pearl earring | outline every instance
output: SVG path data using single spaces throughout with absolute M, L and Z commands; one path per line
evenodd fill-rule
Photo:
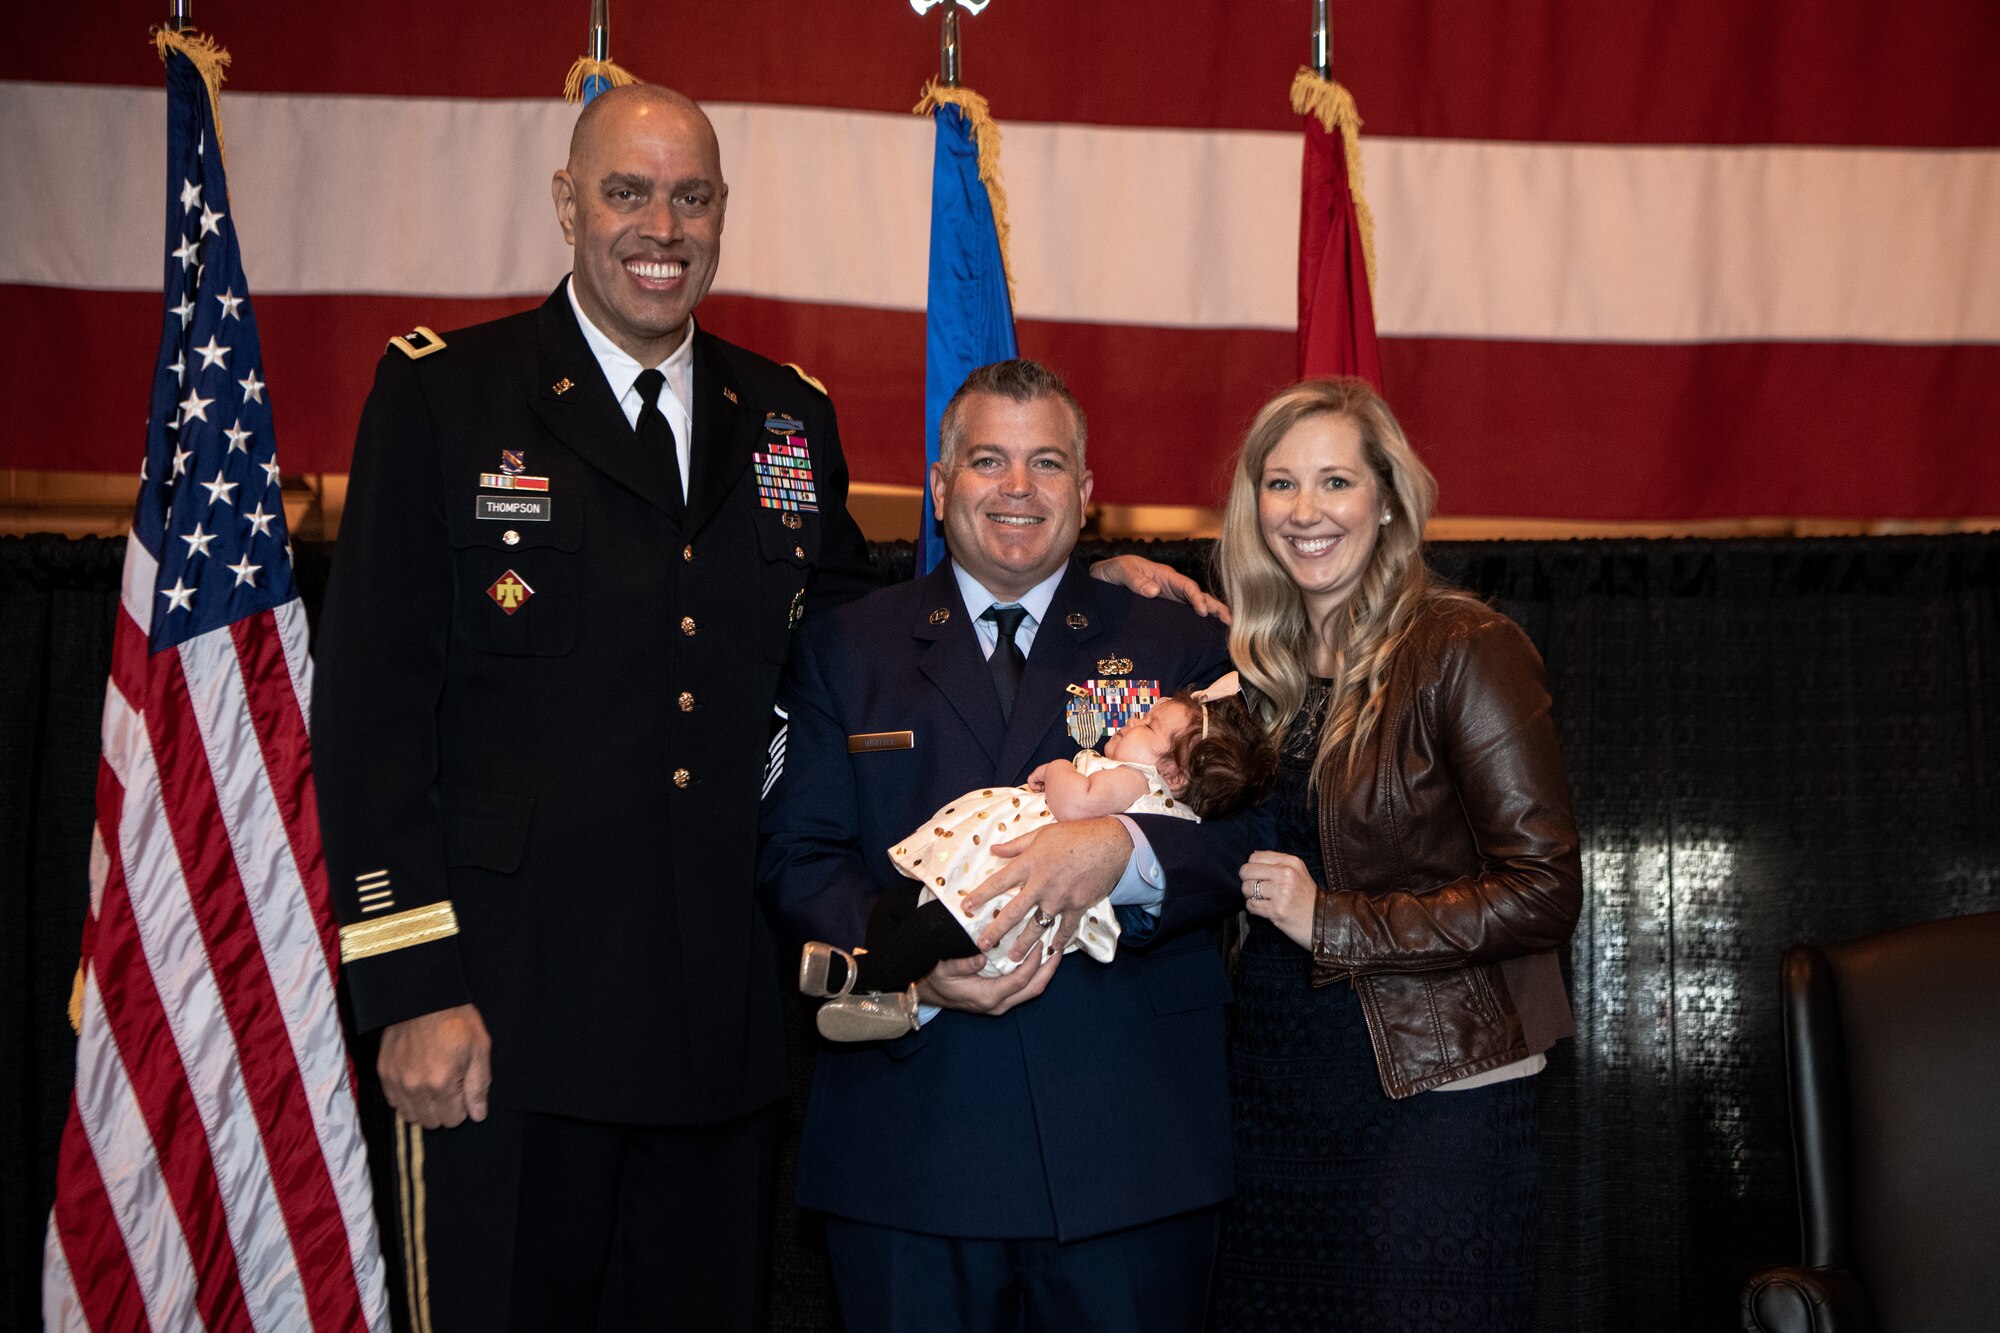
M 1393 514 L 1390 512 L 1384 512 L 1381 517 L 1380 522 L 1383 526 L 1392 523 Z

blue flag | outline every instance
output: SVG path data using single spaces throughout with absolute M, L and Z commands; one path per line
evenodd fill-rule
M 958 106 L 940 105 L 933 113 L 937 129 L 930 230 L 926 371 L 926 491 L 918 556 L 919 574 L 934 568 L 947 553 L 928 494 L 928 471 L 939 459 L 939 428 L 946 404 L 971 370 L 1018 355 L 1009 290 L 989 195 L 977 171 L 978 150 L 968 121 Z
M 169 98 L 164 321 L 151 394 L 145 466 L 132 534 L 157 565 L 149 644 L 157 651 L 296 598 L 276 460 L 272 413 L 262 368 L 256 322 L 243 269 L 207 92 L 200 74 L 187 56 L 172 50 L 166 56 Z

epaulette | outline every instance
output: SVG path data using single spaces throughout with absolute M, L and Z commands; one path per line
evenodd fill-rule
M 388 348 L 398 350 L 412 360 L 420 359 L 445 349 L 446 343 L 442 337 L 426 326 L 418 325 L 409 333 L 390 338 Z
M 806 383 L 825 396 L 830 397 L 830 395 L 822 382 L 808 373 L 801 367 L 795 363 L 784 363 L 784 367 L 793 371 Z

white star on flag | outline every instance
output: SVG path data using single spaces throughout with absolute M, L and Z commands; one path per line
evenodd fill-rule
M 211 508 L 217 502 L 233 505 L 232 494 L 239 484 L 225 481 L 223 470 L 219 468 L 213 481 L 199 484 L 205 489 L 209 491 Z
M 193 456 L 193 451 L 181 447 L 177 444 L 174 456 L 172 476 L 177 477 L 185 472 L 186 460 Z
M 200 204 L 202 186 L 190 180 L 184 180 L 184 185 L 180 195 L 180 200 L 185 212 L 191 211 Z
M 172 312 L 180 317 L 184 329 L 192 317 L 195 309 L 192 298 L 184 297 L 183 302 L 178 306 L 172 308 Z
M 219 234 L 219 223 L 226 215 L 204 206 L 201 218 L 201 235 Z
M 181 402 L 182 415 L 181 419 L 183 423 L 192 420 L 206 421 L 205 408 L 216 400 L 201 398 L 196 390 L 190 390 L 188 397 Z
M 233 348 L 219 345 L 217 339 L 212 335 L 206 346 L 193 349 L 203 360 L 202 368 L 220 365 L 226 369 L 226 359 Z
M 229 451 L 237 451 L 248 452 L 247 442 L 252 438 L 252 432 L 241 428 L 240 415 L 232 427 L 226 429 L 224 433 L 229 440 Z
M 187 587 L 183 578 L 177 578 L 175 585 L 171 588 L 161 590 L 161 594 L 169 599 L 169 611 L 179 610 L 184 611 L 191 611 L 191 602 L 196 589 Z
M 180 247 L 170 253 L 180 261 L 184 267 L 199 254 L 199 247 L 197 241 L 191 237 L 185 239 Z
M 238 381 L 244 392 L 246 399 L 262 403 L 262 392 L 266 384 L 258 378 L 254 367 L 245 379 Z
M 249 563 L 247 551 L 237 563 L 224 566 L 236 575 L 236 586 L 247 584 L 253 587 L 256 585 L 256 573 L 261 570 L 262 566 Z
M 176 361 L 169 367 L 176 373 L 177 384 L 184 383 L 185 375 L 184 355 L 177 353 Z
M 223 293 L 216 295 L 216 299 L 221 303 L 224 309 L 223 319 L 240 318 L 236 309 L 244 298 L 235 296 L 231 287 Z
M 209 554 L 208 547 L 216 538 L 217 534 L 206 533 L 199 521 L 193 531 L 180 537 L 189 547 L 188 559 Z
M 266 513 L 260 500 L 256 509 L 243 515 L 255 534 L 259 536 L 270 537 L 269 525 L 278 515 L 274 513 Z
M 258 466 L 267 472 L 268 484 L 277 485 L 280 478 L 280 469 L 274 457 Z

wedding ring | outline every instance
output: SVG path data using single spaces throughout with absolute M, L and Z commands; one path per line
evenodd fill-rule
M 1248 896 L 1252 900 L 1262 900 L 1266 897 L 1262 890 L 1262 887 L 1266 881 L 1260 880 L 1253 880 L 1251 883 L 1251 891 Z
M 1055 924 L 1056 918 L 1039 907 L 1033 913 L 1033 921 L 1038 928 L 1047 929 Z

